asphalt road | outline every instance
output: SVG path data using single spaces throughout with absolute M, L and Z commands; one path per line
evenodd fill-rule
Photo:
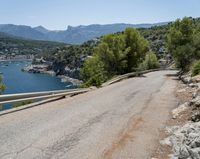
M 72 97 L 13 113 L 0 116 L 0 159 L 149 159 L 158 142 L 159 136 L 159 130 L 164 126 L 166 121 L 170 118 L 170 110 L 176 106 L 177 102 L 174 94 L 177 82 L 174 75 L 177 71 L 159 71 L 146 74 L 144 77 L 128 79 L 112 85 L 80 95 Z

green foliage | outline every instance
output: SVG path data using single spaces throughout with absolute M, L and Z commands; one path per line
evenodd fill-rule
M 92 57 L 86 60 L 82 69 L 81 70 L 80 75 L 81 73 L 81 77 L 85 82 L 83 86 L 83 87 L 87 87 L 92 85 L 99 86 L 105 81 L 107 80 L 107 78 L 105 74 L 104 67 L 104 65 L 102 61 L 101 62 L 97 56 L 93 56 L 95 57 Z
M 128 52 L 129 49 L 125 48 L 125 45 L 124 38 L 121 34 L 119 35 L 115 34 L 112 34 L 105 36 L 95 50 L 95 54 L 104 65 L 104 69 L 105 69 L 107 73 L 107 77 L 109 78 L 116 74 L 120 74 L 125 72 L 124 71 L 127 66 L 126 56 Z
M 193 45 L 195 49 L 195 57 L 198 59 L 200 59 L 200 22 L 197 22 L 196 27 L 196 29 L 193 36 Z
M 146 54 L 144 61 L 140 64 L 139 69 L 140 70 L 144 70 L 155 69 L 160 67 L 160 65 L 157 58 L 156 54 L 152 52 L 148 52 L 150 53 Z
M 199 36 L 195 27 L 194 20 L 191 18 L 186 18 L 188 17 L 184 18 L 182 19 L 184 20 L 177 20 L 171 27 L 168 34 L 167 39 L 167 43 L 168 49 L 172 54 L 175 60 L 178 67 L 185 71 L 189 69 L 189 67 L 192 62 L 197 56 L 198 53 L 199 55 L 199 51 L 197 49 L 200 41 Z
M 0 96 L 3 92 L 4 90 L 5 92 L 6 87 L 5 86 L 2 82 L 2 76 L 0 76 Z M 3 105 L 0 105 L 0 110 L 4 109 L 3 108 Z
M 48 52 L 49 53 L 53 51 L 58 47 L 62 47 L 67 45 L 66 44 L 57 42 L 46 41 L 30 40 L 17 37 L 8 35 L 9 34 L 1 33 L 0 31 L 0 52 L 1 52 L 5 55 L 12 53 L 21 54 L 19 55 L 30 54 L 40 54 L 44 52 Z
M 33 103 L 33 101 L 32 100 L 28 100 L 28 101 L 19 102 L 13 105 L 13 107 L 16 107 L 14 108 L 26 105 Z
M 200 60 L 199 60 L 193 64 L 192 69 L 192 76 L 195 76 L 200 74 Z
M 86 42 L 81 45 L 71 45 L 63 47 L 58 48 L 54 51 L 52 53 L 46 52 L 40 55 L 41 56 L 46 60 L 49 61 L 62 61 L 65 65 L 71 69 L 76 69 L 82 67 L 84 59 L 88 56 L 90 56 L 92 55 L 94 51 L 94 47 L 96 46 L 96 42 L 95 42 L 91 40 L 91 41 Z
M 103 37 L 99 45 L 96 47 L 95 52 L 93 57 L 88 59 L 81 70 L 81 76 L 83 80 L 86 84 L 88 86 L 92 85 L 99 86 L 106 80 L 111 78 L 116 75 L 120 75 L 121 74 L 130 72 L 136 69 L 138 66 L 143 60 L 145 56 L 149 49 L 149 47 L 148 43 L 140 34 L 137 30 L 132 28 L 127 28 L 124 33 L 112 34 Z
M 169 28 L 169 24 L 167 25 L 160 26 L 156 26 L 149 28 L 143 28 L 139 29 L 140 32 L 149 43 L 150 45 L 150 50 L 151 50 L 157 54 L 157 57 L 162 58 L 164 57 L 167 52 L 166 45 L 166 36 Z
M 0 93 L 1 95 L 4 90 L 5 92 L 6 87 L 2 82 L 2 76 L 0 76 Z
M 149 49 L 149 45 L 147 40 L 145 40 L 143 36 L 141 36 L 139 32 L 135 29 L 129 28 L 127 29 L 126 29 L 124 33 L 125 41 L 125 45 L 129 50 L 126 57 L 127 63 L 127 72 L 130 72 L 135 70 L 138 66 L 138 64 L 142 62 L 145 56 Z

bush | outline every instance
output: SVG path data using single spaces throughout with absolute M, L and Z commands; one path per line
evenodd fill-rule
M 145 60 L 140 64 L 139 69 L 140 70 L 146 70 L 159 68 L 160 64 L 159 63 L 156 55 L 154 54 L 156 53 L 151 52 L 149 53 L 145 56 Z
M 81 79 L 84 81 L 84 85 L 81 87 L 87 87 L 92 85 L 95 86 L 99 87 L 105 80 L 106 82 L 106 77 L 104 68 L 103 63 L 99 60 L 97 56 L 93 56 L 95 57 L 92 57 L 86 60 L 83 67 L 80 72 L 81 75 Z
M 5 92 L 6 87 L 5 86 L 2 82 L 2 77 L 0 75 L 0 93 L 1 95 L 4 90 Z
M 28 100 L 28 101 L 19 102 L 13 105 L 14 108 L 26 105 L 33 103 L 33 101 L 32 100 Z
M 200 74 L 200 60 L 196 62 L 195 62 L 193 66 L 192 67 L 192 76 L 195 76 Z
M 171 27 L 167 36 L 167 41 L 168 51 L 171 52 L 175 60 L 177 66 L 183 70 L 184 71 L 188 71 L 191 64 L 196 57 L 198 52 L 198 48 L 197 47 L 199 43 L 198 39 L 199 41 L 200 39 L 195 35 L 198 35 L 198 31 L 196 29 L 194 24 L 194 20 L 192 18 L 188 18 L 186 17 L 181 20 L 177 20 Z
M 137 30 L 132 28 L 129 28 L 124 31 L 124 33 L 112 34 L 104 36 L 99 44 L 95 49 L 95 51 L 93 57 L 88 59 L 84 64 L 83 68 L 81 70 L 81 77 L 84 82 L 85 87 L 86 86 L 91 86 L 89 85 L 99 86 L 108 79 L 109 79 L 116 75 L 120 75 L 126 73 L 134 71 L 145 57 L 145 56 L 149 49 L 149 43 L 140 34 Z

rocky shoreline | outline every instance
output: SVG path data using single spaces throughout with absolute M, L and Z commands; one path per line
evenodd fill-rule
M 69 82 L 73 84 L 75 86 L 80 86 L 82 83 L 82 81 L 78 79 L 72 78 L 64 74 L 62 75 L 56 75 L 56 72 L 50 69 L 49 65 L 43 64 L 32 65 L 34 64 L 30 65 L 29 65 L 22 69 L 22 71 L 24 71 L 30 73 L 34 73 L 47 74 L 52 76 L 56 76 L 60 78 L 61 78 L 61 82 Z

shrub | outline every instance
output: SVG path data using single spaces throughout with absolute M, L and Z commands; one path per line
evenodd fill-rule
M 140 70 L 146 70 L 159 68 L 160 65 L 156 56 L 155 53 L 151 52 L 149 53 L 145 56 L 145 57 L 144 61 L 140 64 L 139 69 Z
M 200 60 L 196 62 L 195 62 L 193 66 L 192 67 L 192 76 L 195 76 L 200 74 Z
M 84 85 L 81 87 L 87 87 L 92 85 L 95 86 L 99 87 L 105 80 L 106 82 L 106 77 L 104 68 L 103 63 L 99 60 L 97 56 L 93 56 L 95 57 L 92 57 L 86 60 L 83 67 L 80 72 L 81 76 L 81 78 L 84 82 Z
M 194 35 L 198 35 L 198 32 L 196 31 L 195 30 L 194 20 L 192 18 L 188 18 L 186 17 L 181 20 L 177 20 L 170 28 L 169 32 L 167 36 L 167 44 L 169 52 L 171 52 L 175 60 L 177 66 L 183 70 L 184 71 L 188 71 L 191 64 L 193 60 L 196 56 L 196 52 L 198 52 L 197 48 L 198 47 L 194 46 L 199 44 L 198 40 L 200 39 Z
M 91 86 L 89 85 L 99 86 L 108 79 L 109 79 L 116 75 L 120 75 L 126 73 L 134 71 L 138 66 L 141 61 L 145 58 L 145 56 L 149 49 L 149 43 L 140 34 L 137 30 L 132 28 L 129 28 L 124 31 L 124 33 L 112 34 L 104 36 L 99 44 L 95 49 L 95 51 L 93 57 L 88 59 L 84 64 L 83 68 L 81 70 L 81 77 L 84 82 L 85 87 L 86 86 Z
M 0 93 L 1 95 L 4 90 L 5 92 L 6 87 L 5 86 L 2 82 L 2 76 L 0 76 Z
M 33 101 L 32 100 L 28 100 L 28 101 L 19 102 L 13 105 L 13 107 L 16 107 L 14 108 L 26 105 L 33 103 Z

